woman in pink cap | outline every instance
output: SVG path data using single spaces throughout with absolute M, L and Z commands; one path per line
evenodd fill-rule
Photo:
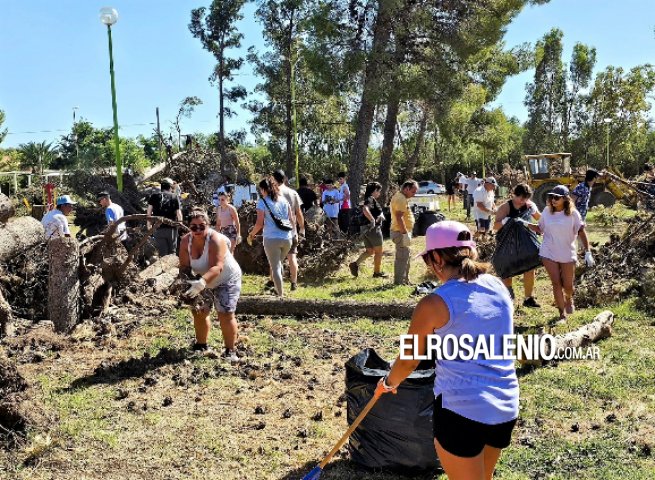
M 459 349 L 454 357 L 451 352 L 446 357 L 454 359 L 437 358 L 435 371 L 433 425 L 435 448 L 443 468 L 450 479 L 470 478 L 491 479 L 502 449 L 509 445 L 518 414 L 519 400 L 519 388 L 513 358 L 499 358 L 503 355 L 467 355 L 467 350 Z M 426 231 L 426 249 L 421 255 L 426 264 L 442 283 L 434 292 L 421 300 L 414 310 L 408 334 L 418 336 L 418 351 L 413 351 L 413 357 L 426 354 L 427 335 L 433 334 L 443 339 L 452 336 L 473 346 L 486 341 L 490 351 L 502 353 L 503 336 L 513 334 L 513 303 L 501 280 L 487 273 L 490 265 L 477 261 L 477 252 L 471 233 L 465 225 L 452 221 L 444 221 L 433 225 Z M 398 357 L 387 377 L 381 379 L 376 390 L 376 394 L 395 392 L 398 386 L 419 364 L 419 360 L 404 360 Z

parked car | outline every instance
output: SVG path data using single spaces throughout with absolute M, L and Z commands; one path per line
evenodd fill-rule
M 444 185 L 437 183 L 433 181 L 419 181 L 418 183 L 419 185 L 418 194 L 440 194 L 445 193 L 446 190 Z

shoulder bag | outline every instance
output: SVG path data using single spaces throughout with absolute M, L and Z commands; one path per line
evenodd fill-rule
M 267 199 L 262 199 L 268 210 L 275 224 L 280 230 L 285 231 L 292 231 L 293 227 L 292 223 L 287 219 L 282 219 L 273 214 L 271 209 L 266 200 Z

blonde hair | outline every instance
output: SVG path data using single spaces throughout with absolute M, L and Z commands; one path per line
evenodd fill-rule
M 210 222 L 209 217 L 207 213 L 203 208 L 199 207 L 194 207 L 189 214 L 189 225 L 194 218 L 200 218 L 206 222 L 208 225 Z
M 489 272 L 490 264 L 485 262 L 478 262 L 478 254 L 476 249 L 468 247 L 447 247 L 447 248 L 431 250 L 427 254 L 434 263 L 433 251 L 437 253 L 443 260 L 445 266 L 451 267 L 457 269 L 459 275 L 467 281 L 471 281 L 477 279 L 479 275 Z

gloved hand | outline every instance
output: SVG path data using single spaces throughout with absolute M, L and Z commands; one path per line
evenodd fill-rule
M 507 224 L 506 223 L 510 220 L 510 217 L 506 217 L 502 219 L 501 223 L 503 226 Z
M 241 235 L 238 235 L 236 238 L 235 243 L 236 241 L 236 245 L 240 245 L 238 244 L 242 243 L 242 239 Z
M 383 213 L 381 213 L 376 220 L 376 222 L 381 223 L 385 221 L 386 219 L 386 218 Z
M 253 244 L 253 238 L 249 235 L 247 238 L 247 242 L 249 246 L 252 246 Z
M 405 247 L 409 247 L 411 244 L 411 233 L 407 232 L 408 233 L 403 234 L 400 242 L 401 246 Z
M 595 266 L 595 262 L 592 255 L 591 251 L 587 251 L 585 254 L 584 259 L 587 266 L 587 267 L 591 267 Z
M 195 298 L 199 294 L 205 289 L 207 285 L 205 280 L 202 277 L 198 280 L 187 281 L 190 286 L 190 288 L 185 292 L 184 296 L 191 298 Z
M 516 222 L 521 224 L 527 227 L 527 226 L 531 223 L 522 218 L 516 218 L 515 220 Z
M 386 378 L 387 377 L 382 377 L 379 381 L 376 387 L 374 395 L 378 397 L 386 393 L 390 393 L 397 394 L 397 387 L 393 387 L 387 386 L 385 382 Z

